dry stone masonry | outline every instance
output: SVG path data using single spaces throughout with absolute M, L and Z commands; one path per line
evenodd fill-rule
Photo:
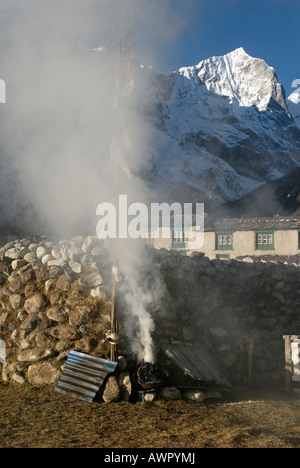
M 249 351 L 252 342 L 253 349 L 251 378 L 254 385 L 270 385 L 278 387 L 284 385 L 284 334 L 300 334 L 300 270 L 297 264 L 273 260 L 260 259 L 228 260 L 211 260 L 196 252 L 186 257 L 176 251 L 148 249 L 144 252 L 152 261 L 154 270 L 159 273 L 166 286 L 165 296 L 148 307 L 155 323 L 155 329 L 152 334 L 156 346 L 158 363 L 163 360 L 160 350 L 169 342 L 201 346 L 207 350 L 220 369 L 233 385 L 247 383 L 249 379 Z M 105 358 L 110 358 L 110 345 L 106 338 L 110 328 L 112 265 L 109 251 L 96 236 L 78 237 L 54 243 L 45 238 L 26 239 L 12 241 L 0 248 L 0 338 L 5 341 L 7 353 L 5 362 L 1 367 L 1 380 L 6 383 L 41 385 L 51 385 L 58 382 L 70 349 Z M 104 401 L 129 400 L 132 390 L 132 376 L 121 359 L 117 373 L 108 379 L 103 395 Z M 119 318 L 121 325 L 120 353 L 130 357 L 130 343 L 122 326 L 122 298 L 119 298 Z
M 67 241 L 61 241 L 56 245 L 46 239 L 13 241 L 1 248 L 0 277 L 1 286 L 0 293 L 0 336 L 6 342 L 7 358 L 2 371 L 2 378 L 4 382 L 14 381 L 21 384 L 27 381 L 35 385 L 45 385 L 54 383 L 59 379 L 66 357 L 71 349 L 104 357 L 108 357 L 109 345 L 106 340 L 106 333 L 110 327 L 111 294 L 110 289 L 110 277 L 111 269 L 108 257 L 108 251 L 100 247 L 100 242 L 94 235 L 86 238 L 77 237 Z M 99 247 L 102 253 L 99 257 Z

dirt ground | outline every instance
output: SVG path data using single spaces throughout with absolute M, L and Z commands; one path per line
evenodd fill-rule
M 0 448 L 146 448 L 300 448 L 300 400 L 295 398 L 289 399 L 282 394 L 265 394 L 241 391 L 238 397 L 228 398 L 201 403 L 182 401 L 163 401 L 107 404 L 100 402 L 87 403 L 55 391 L 54 387 L 38 388 L 28 386 L 8 385 L 0 384 Z

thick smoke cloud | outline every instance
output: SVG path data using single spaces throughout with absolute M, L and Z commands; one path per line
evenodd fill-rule
M 7 84 L 7 104 L 1 115 L 2 127 L 1 138 L 6 152 L 12 156 L 24 194 L 41 219 L 43 228 L 60 235 L 67 235 L 73 231 L 95 229 L 95 209 L 97 204 L 112 196 L 110 147 L 113 137 L 118 131 L 119 120 L 118 111 L 113 105 L 117 75 L 125 70 L 117 70 L 120 39 L 130 26 L 132 62 L 132 71 L 138 70 L 140 61 L 155 65 L 157 43 L 168 42 L 175 35 L 168 1 L 163 6 L 156 2 L 117 0 L 43 0 L 1 1 L 1 54 L 0 63 L 2 74 Z M 147 136 L 129 101 L 122 109 L 122 117 L 131 140 L 127 163 L 136 173 L 143 160 L 143 143 Z M 137 90 L 142 90 L 145 83 L 139 83 L 135 75 L 135 99 L 138 100 Z M 119 178 L 119 182 L 124 191 L 126 182 Z M 137 182 L 137 191 L 143 193 L 141 185 Z
M 162 58 L 161 51 L 173 41 L 183 24 L 181 18 L 172 14 L 172 1 L 140 0 L 1 0 L 0 5 L 1 18 L 0 31 L 1 47 L 0 68 L 7 85 L 7 103 L 0 116 L 2 149 L 9 156 L 14 179 L 16 204 L 19 208 L 20 227 L 27 223 L 36 234 L 48 234 L 58 238 L 81 234 L 96 234 L 96 206 L 102 202 L 117 202 L 119 194 L 127 194 L 130 201 L 149 202 L 146 186 L 137 175 L 143 164 L 145 144 L 151 137 L 136 113 L 134 104 L 147 86 L 146 74 L 141 72 L 140 64 L 156 66 Z M 133 351 L 139 359 L 154 360 L 151 337 L 154 325 L 146 306 L 162 293 L 158 287 L 149 292 L 141 280 L 147 271 L 152 276 L 151 266 L 143 263 L 143 252 L 140 242 L 114 243 L 112 252 L 126 281 L 122 293 L 128 309 L 127 332 L 132 332 Z M 127 47 L 120 62 L 120 40 Z M 158 274 L 153 276 L 159 285 Z

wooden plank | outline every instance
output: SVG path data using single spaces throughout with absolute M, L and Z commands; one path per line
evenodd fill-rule
M 111 321 L 111 328 L 112 334 L 116 334 L 117 332 L 117 325 L 116 312 L 117 314 L 116 307 L 116 283 L 117 267 L 113 267 L 112 282 L 112 300 Z M 118 352 L 117 345 L 113 343 L 111 343 L 111 361 L 116 362 L 117 362 L 118 356 Z
M 287 394 L 290 394 L 291 390 L 292 372 L 292 368 L 291 347 L 291 336 L 289 335 L 284 335 L 283 337 L 285 344 L 285 390 Z
M 254 338 L 251 338 L 249 343 L 248 350 L 248 376 L 247 374 L 248 385 L 250 386 L 252 385 L 253 371 L 253 358 L 254 342 Z
M 292 375 L 295 376 L 300 376 L 300 369 L 299 350 L 299 340 L 296 340 L 291 342 L 291 346 L 292 362 Z

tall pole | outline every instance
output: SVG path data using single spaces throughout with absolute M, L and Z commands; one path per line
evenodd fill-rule
M 116 69 L 116 88 L 115 105 L 117 113 L 117 132 L 112 140 L 111 149 L 111 156 L 113 160 L 114 192 L 120 191 L 120 182 L 123 182 L 124 173 L 128 179 L 131 180 L 131 174 L 126 161 L 125 152 L 123 145 L 124 139 L 126 133 L 126 123 L 124 118 L 123 99 L 129 96 L 131 89 L 131 62 L 132 58 L 131 51 L 132 23 L 132 8 L 130 2 L 126 3 L 126 9 L 123 13 L 122 22 L 119 35 L 119 54 L 118 63 Z M 118 344 L 117 301 L 117 285 L 119 272 L 118 269 L 118 260 L 116 256 L 113 260 L 112 277 L 112 298 L 111 321 L 111 360 L 115 362 L 118 357 Z
M 112 271 L 112 298 L 111 321 L 111 361 L 116 362 L 117 362 L 118 357 L 117 336 L 117 332 L 118 332 L 116 308 L 117 308 L 116 292 L 117 276 L 117 269 L 115 265 L 114 264 Z

